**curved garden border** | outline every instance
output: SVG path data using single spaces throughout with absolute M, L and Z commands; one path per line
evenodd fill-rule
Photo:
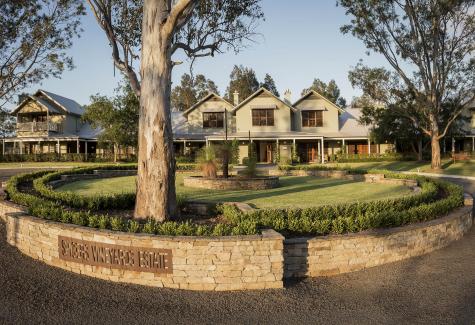
M 6 222 L 8 242 L 25 254 L 48 264 L 81 274 L 112 281 L 163 287 L 197 290 L 237 290 L 275 288 L 283 288 L 283 277 L 319 276 L 345 273 L 421 255 L 443 247 L 460 238 L 471 228 L 473 221 L 471 213 L 472 207 L 463 207 L 442 218 L 423 223 L 398 228 L 379 230 L 356 234 L 285 240 L 283 236 L 272 230 L 263 231 L 262 235 L 210 237 L 180 236 L 159 236 L 140 234 L 129 234 L 88 228 L 39 219 L 27 215 L 21 207 L 3 200 L 0 204 L 0 216 Z M 133 270 L 126 270 L 113 267 L 91 265 L 60 258 L 61 240 L 63 235 L 79 242 L 92 242 L 121 247 L 140 247 L 170 250 L 170 272 L 163 274 Z
M 184 178 L 184 186 L 196 188 L 210 189 L 229 190 L 259 190 L 270 189 L 275 188 L 279 186 L 279 177 L 275 176 L 264 177 L 246 178 L 239 177 L 221 178 L 205 178 L 201 176 L 188 176 Z

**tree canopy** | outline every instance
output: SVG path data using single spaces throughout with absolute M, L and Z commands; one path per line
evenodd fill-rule
M 432 168 L 436 169 L 440 168 L 440 139 L 446 136 L 455 120 L 475 97 L 475 60 L 473 56 L 475 49 L 475 1 L 417 0 L 394 1 L 390 0 L 373 1 L 365 0 L 339 0 L 338 4 L 345 8 L 347 15 L 351 16 L 351 22 L 340 29 L 344 33 L 349 33 L 362 40 L 368 49 L 384 56 L 393 71 L 388 71 L 382 68 L 372 68 L 359 65 L 359 72 L 373 82 L 360 82 L 363 86 L 369 88 L 377 86 L 378 80 L 387 80 L 393 90 L 385 93 L 391 95 L 383 101 L 391 103 L 398 102 L 408 95 L 415 104 L 406 109 L 400 108 L 399 112 L 409 119 L 426 134 L 431 137 L 432 157 Z
M 73 68 L 72 57 L 65 52 L 71 47 L 73 39 L 80 34 L 80 16 L 86 12 L 82 0 L 64 0 L 60 1 L 40 0 L 36 1 L 20 0 L 3 0 L 0 8 L 0 108 L 12 100 L 13 96 L 30 85 L 50 77 L 59 77 L 65 69 Z
M 340 96 L 340 89 L 333 78 L 328 84 L 317 78 L 316 77 L 313 81 L 312 85 L 308 88 L 302 90 L 301 95 L 302 97 L 310 91 L 313 90 L 325 97 L 332 102 L 341 107 L 346 107 L 346 100 Z
M 93 127 L 103 129 L 99 137 L 99 142 L 103 144 L 113 143 L 117 152 L 117 146 L 137 146 L 138 138 L 138 126 L 139 102 L 133 91 L 128 83 L 122 83 L 115 91 L 115 96 L 112 98 L 100 95 L 95 95 L 91 96 L 91 103 L 86 106 L 85 113 L 82 117 L 83 120 L 89 122 Z
M 245 99 L 259 89 L 259 82 L 253 69 L 245 67 L 241 65 L 235 65 L 230 75 L 230 81 L 228 86 L 226 90 L 226 97 L 228 101 L 233 102 L 233 95 L 236 90 L 239 94 L 240 100 Z
M 266 73 L 264 80 L 264 82 L 260 84 L 260 87 L 262 87 L 268 90 L 276 96 L 279 97 L 280 95 L 278 91 L 274 80 L 270 75 L 271 74 Z
M 207 79 L 203 74 L 199 74 L 192 78 L 192 76 L 188 74 L 182 74 L 180 85 L 175 86 L 172 91 L 171 96 L 171 104 L 172 108 L 177 109 L 183 111 L 189 108 L 210 92 L 215 93 L 219 95 L 218 89 L 215 83 L 211 79 Z

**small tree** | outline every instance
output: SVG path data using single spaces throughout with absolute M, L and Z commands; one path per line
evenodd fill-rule
M 366 0 L 339 0 L 338 2 L 352 18 L 351 22 L 340 29 L 344 33 L 349 33 L 362 40 L 369 50 L 382 54 L 392 68 L 398 84 L 402 84 L 415 104 L 412 110 L 403 114 L 431 138 L 432 156 L 431 163 L 432 169 L 441 169 L 440 140 L 448 133 L 451 126 L 461 113 L 475 97 L 475 62 L 473 55 L 475 48 L 475 36 L 474 1 L 418 0 L 395 1 L 389 0 L 372 1 Z
M 79 35 L 80 29 L 80 16 L 85 13 L 83 2 L 79 0 L 64 0 L 60 1 L 40 0 L 35 1 L 15 0 L 3 0 L 0 9 L 0 109 L 12 99 L 14 95 L 30 85 L 50 77 L 59 77 L 65 69 L 71 69 L 73 65 L 71 57 L 64 51 L 71 47 L 73 38 Z
M 208 146 L 204 146 L 198 153 L 197 161 L 199 168 L 202 172 L 203 177 L 210 178 L 216 178 L 218 169 L 217 165 L 216 148 L 212 145 Z
M 117 162 L 117 155 L 121 146 L 137 146 L 138 122 L 139 103 L 137 98 L 128 83 L 120 86 L 116 90 L 116 95 L 113 99 L 105 96 L 96 95 L 91 97 L 91 104 L 86 107 L 85 113 L 82 118 L 85 121 L 89 122 L 92 126 L 103 130 L 99 137 L 99 141 L 104 144 L 112 143 L 114 148 L 114 162 Z

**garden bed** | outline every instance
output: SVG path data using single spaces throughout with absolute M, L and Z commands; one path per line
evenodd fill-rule
M 440 248 L 461 237 L 472 227 L 471 207 L 461 208 L 464 200 L 462 188 L 449 182 L 409 175 L 385 174 L 392 179 L 409 179 L 418 183 L 420 190 L 412 195 L 374 201 L 331 204 L 309 207 L 248 209 L 244 211 L 232 204 L 218 206 L 219 216 L 206 223 L 194 218 L 187 220 L 180 219 L 161 223 L 150 220 L 142 223 L 116 215 L 101 214 L 94 208 L 121 204 L 122 196 L 103 196 L 85 197 L 80 201 L 72 193 L 55 191 L 46 184 L 62 177 L 63 173 L 77 174 L 93 172 L 85 168 L 71 171 L 32 173 L 11 178 L 7 187 L 7 201 L 0 201 L 0 216 L 6 223 L 9 243 L 28 255 L 49 264 L 75 272 L 112 281 L 193 290 L 243 290 L 283 287 L 283 277 L 323 276 L 350 272 L 422 254 Z M 117 257 L 91 260 L 90 256 L 95 254 L 91 247 L 117 253 Z M 141 255 L 162 257 L 150 264 L 141 258 L 132 262 L 131 253 Z M 366 186 L 383 186 L 378 184 L 366 184 Z
M 275 176 L 263 177 L 258 177 L 248 178 L 232 176 L 228 178 L 219 177 L 215 178 L 207 178 L 200 176 L 188 176 L 184 178 L 184 186 L 189 187 L 208 189 L 229 190 L 259 190 L 270 189 L 279 187 L 279 177 Z

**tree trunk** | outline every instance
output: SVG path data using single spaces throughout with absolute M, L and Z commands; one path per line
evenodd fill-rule
M 114 142 L 113 149 L 113 162 L 116 163 L 117 161 L 118 149 L 118 145 L 115 143 Z
M 439 140 L 440 142 L 439 133 L 439 128 L 438 123 L 436 117 L 432 114 L 429 116 L 431 128 L 431 135 L 430 133 L 431 141 L 431 154 L 432 152 L 431 161 L 431 168 L 435 170 L 437 170 L 441 169 L 441 162 L 440 145 Z
M 423 160 L 423 145 L 422 138 L 421 138 L 419 139 L 418 140 L 418 160 L 419 162 Z
M 175 162 L 173 150 L 173 145 L 170 110 L 170 101 L 171 73 L 172 67 L 170 49 L 170 38 L 164 39 L 160 30 L 160 14 L 166 12 L 166 1 L 145 0 L 144 4 L 143 13 L 141 71 L 142 79 L 140 103 L 138 154 L 137 194 L 134 217 L 138 219 L 150 218 L 160 221 L 170 219 L 175 213 L 176 207 L 175 184 Z

